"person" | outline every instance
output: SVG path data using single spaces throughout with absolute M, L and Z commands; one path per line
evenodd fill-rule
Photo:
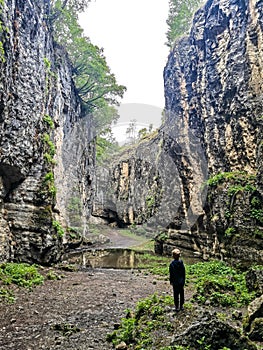
M 184 306 L 184 296 L 185 274 L 185 267 L 183 262 L 180 258 L 181 253 L 179 249 L 175 249 L 172 251 L 172 255 L 174 260 L 170 263 L 169 268 L 169 273 L 170 283 L 173 287 L 173 289 L 174 303 L 176 312 L 177 312 L 184 309 L 183 304 Z M 180 298 L 180 303 L 179 300 L 179 296 Z

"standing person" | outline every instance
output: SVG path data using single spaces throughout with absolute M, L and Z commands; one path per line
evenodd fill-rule
M 169 267 L 170 283 L 173 287 L 174 302 L 175 308 L 176 311 L 183 310 L 184 300 L 184 296 L 185 274 L 185 267 L 183 261 L 179 259 L 181 254 L 179 249 L 175 249 L 172 251 L 172 255 L 174 259 L 170 264 Z M 180 304 L 179 301 L 179 296 L 180 298 Z

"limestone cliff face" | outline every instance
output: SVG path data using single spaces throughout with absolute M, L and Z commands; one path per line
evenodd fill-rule
M 170 54 L 164 72 L 164 80 L 166 104 L 165 121 L 157 136 L 148 143 L 142 145 L 130 155 L 124 154 L 110 172 L 114 184 L 111 188 L 111 203 L 116 203 L 115 216 L 120 220 L 127 223 L 151 222 L 153 216 L 167 233 L 156 239 L 156 250 L 169 254 L 174 246 L 181 248 L 186 254 L 207 257 L 229 258 L 234 256 L 237 261 L 257 261 L 262 263 L 262 235 L 263 229 L 262 180 L 263 50 L 263 1 L 249 0 L 240 1 L 232 0 L 209 0 L 195 15 L 192 28 L 189 35 L 178 40 Z M 135 193 L 139 181 L 141 189 Z M 151 208 L 150 212 L 147 207 L 147 198 Z M 155 185 L 159 191 L 154 191 Z
M 5 0 L 0 12 L 2 27 L 0 34 L 3 49 L 1 53 L 0 68 L 0 261 L 9 260 L 35 261 L 42 263 L 49 263 L 58 260 L 62 253 L 61 225 L 68 223 L 67 205 L 73 191 L 85 210 L 84 215 L 88 214 L 89 191 L 92 174 L 88 174 L 87 154 L 94 152 L 87 147 L 87 142 L 81 145 L 77 141 L 82 137 L 76 135 L 79 129 L 81 114 L 81 105 L 76 93 L 72 78 L 71 66 L 64 51 L 55 45 L 47 22 L 49 1 Z M 72 176 L 69 175 L 69 165 L 65 160 L 76 170 Z M 78 188 L 73 187 L 78 181 Z M 69 152 L 72 157 L 66 157 Z M 88 135 L 84 138 L 88 141 Z M 89 122 L 85 121 L 87 127 Z
M 198 219 L 196 225 L 189 227 L 191 234 L 197 234 L 196 238 L 190 237 L 194 250 L 210 255 L 233 256 L 237 259 L 254 261 L 253 259 L 262 261 L 262 179 L 261 174 L 262 160 L 260 156 L 262 144 L 262 119 L 263 105 L 262 101 L 263 81 L 263 35 L 262 31 L 263 7 L 262 1 L 208 1 L 205 6 L 196 13 L 190 36 L 178 41 L 170 55 L 164 73 L 167 118 L 166 126 L 178 125 L 185 143 L 193 146 L 193 135 L 195 135 L 195 147 L 200 147 L 207 161 L 202 164 L 192 161 L 190 167 L 186 166 L 185 171 L 192 174 L 201 173 L 201 167 L 206 165 L 208 184 L 206 199 L 203 206 L 204 212 Z M 171 230 L 164 249 L 169 249 L 169 244 L 181 245 L 184 249 L 184 243 L 178 239 L 177 232 Z M 188 192 L 189 204 L 194 193 L 184 180 L 184 186 Z

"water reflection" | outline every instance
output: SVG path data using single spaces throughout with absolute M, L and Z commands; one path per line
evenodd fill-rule
M 131 249 L 115 248 L 109 248 L 107 249 L 89 249 L 78 251 L 77 250 L 69 253 L 64 257 L 64 261 L 66 261 L 70 264 L 76 264 L 84 268 L 106 268 L 127 269 L 140 268 L 146 264 L 145 255 L 146 252 L 135 251 Z M 169 264 L 171 258 L 167 257 L 160 256 L 160 265 Z M 188 259 L 183 259 L 186 264 L 191 264 L 200 261 L 200 259 Z M 154 253 L 149 253 L 151 254 L 156 256 Z
M 139 255 L 142 255 L 139 253 L 134 251 L 134 250 L 118 248 L 112 249 L 104 249 L 106 250 L 101 249 L 87 250 L 79 252 L 74 252 L 67 255 L 66 260 L 70 263 L 81 265 L 83 267 L 102 268 L 106 268 L 129 269 L 136 268 L 140 262 Z

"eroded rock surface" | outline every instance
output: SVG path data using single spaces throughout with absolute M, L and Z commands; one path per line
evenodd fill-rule
M 89 121 L 82 116 L 80 101 L 76 93 L 72 78 L 72 68 L 63 49 L 57 46 L 54 42 L 49 24 L 49 2 L 43 1 L 5 0 L 0 10 L 0 17 L 2 28 L 0 35 L 4 50 L 0 62 L 0 224 L 0 260 L 18 260 L 48 263 L 56 261 L 61 257 L 62 241 L 53 222 L 63 225 L 68 223 L 67 207 L 71 198 L 77 195 L 83 209 L 82 213 L 86 220 L 89 212 L 92 172 L 92 145 L 87 145 L 89 140 Z M 84 138 L 80 132 L 80 117 L 86 122 L 82 131 Z M 86 142 L 80 143 L 82 137 Z
M 153 224 L 161 234 L 156 243 L 157 250 L 169 254 L 175 245 L 183 250 L 187 254 L 200 256 L 206 259 L 212 257 L 227 259 L 234 257 L 236 261 L 248 264 L 256 261 L 262 264 L 262 229 L 263 225 L 262 190 L 262 122 L 263 106 L 262 102 L 263 78 L 262 74 L 263 60 L 263 6 L 261 1 L 209 0 L 195 15 L 190 34 L 177 40 L 170 54 L 164 71 L 165 103 L 165 115 L 163 124 L 157 135 L 151 137 L 148 141 L 144 140 L 137 148 L 131 148 L 113 160 L 113 165 L 103 174 L 108 193 L 108 198 L 104 198 L 93 214 L 124 224 Z M 208 179 L 209 186 L 204 186 Z

